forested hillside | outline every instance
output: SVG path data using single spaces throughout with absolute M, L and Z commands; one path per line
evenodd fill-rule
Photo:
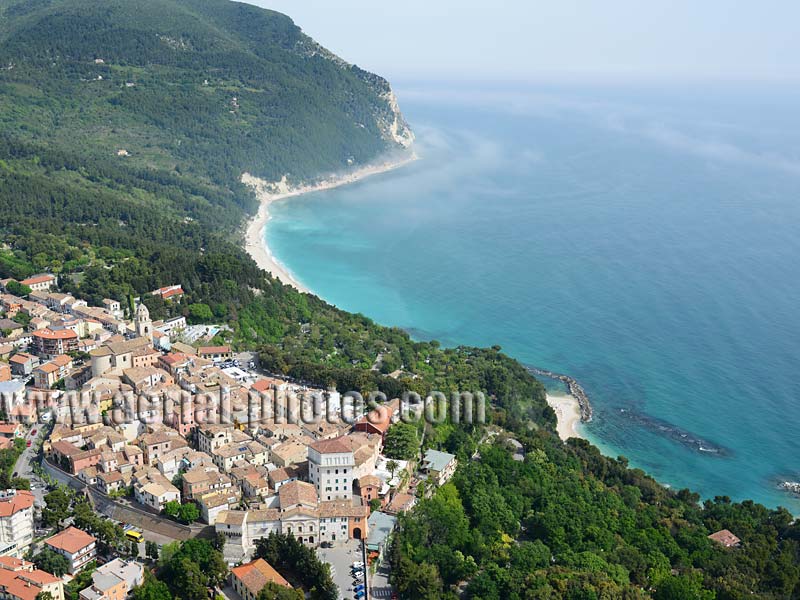
M 284 286 L 259 269 L 240 247 L 240 228 L 255 209 L 255 197 L 239 181 L 245 171 L 269 179 L 307 180 L 399 150 L 411 138 L 385 81 L 333 56 L 303 34 L 287 16 L 226 0 L 0 0 L 0 276 L 21 278 L 42 270 L 57 273 L 61 288 L 97 303 L 106 296 L 127 302 L 131 295 L 143 295 L 155 318 L 182 313 L 194 322 L 229 323 L 235 346 L 260 349 L 261 361 L 274 371 L 345 390 L 384 390 L 390 397 L 404 391 L 484 391 L 490 396 L 492 421 L 521 440 L 527 454 L 524 462 L 515 461 L 501 443 L 480 448 L 480 461 L 470 460 L 485 430 L 446 423 L 426 432 L 426 444 L 459 454 L 462 464 L 454 480 L 404 518 L 392 552 L 395 583 L 405 599 L 454 597 L 460 590 L 470 598 L 648 598 L 667 599 L 800 598 L 800 533 L 788 513 L 721 498 L 703 505 L 690 491 L 671 492 L 621 460 L 606 459 L 585 442 L 561 443 L 554 435 L 555 414 L 546 404 L 543 386 L 498 348 L 442 348 L 435 342 L 412 341 L 406 333 L 346 312 Z M 169 284 L 181 284 L 187 295 L 178 303 L 165 303 L 146 292 Z M 744 540 L 741 548 L 724 549 L 705 536 L 728 527 Z M 380 369 L 371 370 L 380 353 Z

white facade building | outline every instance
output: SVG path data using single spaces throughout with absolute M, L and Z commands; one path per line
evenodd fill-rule
M 315 487 L 320 500 L 326 501 L 337 500 L 351 500 L 352 494 L 355 460 L 351 445 L 345 437 L 340 437 L 327 440 L 321 440 L 309 445 L 308 456 L 309 480 Z

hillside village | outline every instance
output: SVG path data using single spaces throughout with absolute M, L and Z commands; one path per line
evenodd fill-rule
M 198 334 L 214 329 L 191 327 L 184 317 L 152 322 L 146 305 L 136 298 L 128 309 L 110 298 L 97 307 L 57 291 L 55 276 L 44 274 L 21 281 L 1 280 L 0 393 L 5 422 L 0 425 L 0 439 L 7 446 L 30 437 L 20 461 L 38 459 L 29 448 L 33 440 L 52 485 L 53 478 L 86 495 L 150 515 L 156 522 L 181 523 L 194 535 L 211 530 L 224 541 L 224 556 L 228 566 L 246 565 L 232 571 L 230 583 L 240 596 L 256 598 L 260 586 L 277 579 L 256 575 L 274 568 L 250 561 L 259 540 L 272 534 L 290 535 L 308 548 L 335 548 L 359 539 L 366 562 L 379 565 L 398 514 L 411 508 L 418 497 L 445 483 L 455 472 L 456 456 L 432 450 L 407 462 L 384 455 L 384 443 L 402 408 L 398 398 L 346 420 L 340 394 L 259 373 L 253 357 L 238 357 L 230 347 Z M 0 499 L 0 591 L 4 598 L 34 598 L 42 590 L 63 599 L 62 581 L 22 558 L 31 555 L 33 546 L 49 548 L 69 558 L 68 579 L 98 558 L 98 539 L 73 525 L 38 543 L 33 542 L 44 503 L 28 490 L 8 490 Z M 121 598 L 142 582 L 142 564 L 131 557 L 113 556 L 94 572 L 91 589 L 80 598 Z M 152 291 L 168 303 L 183 294 L 180 285 Z M 150 537 L 147 529 L 128 525 L 128 538 L 143 543 Z M 324 406 L 329 416 L 305 421 L 300 416 Z M 68 392 L 80 392 L 81 402 L 65 402 Z

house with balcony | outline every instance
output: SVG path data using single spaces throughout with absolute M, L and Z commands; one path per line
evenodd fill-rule
M 69 561 L 69 573 L 74 575 L 95 558 L 97 551 L 96 545 L 98 541 L 93 536 L 73 526 L 69 527 L 44 541 L 46 547 L 64 556 Z

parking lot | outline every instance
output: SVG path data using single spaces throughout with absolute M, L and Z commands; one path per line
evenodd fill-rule
M 351 565 L 355 562 L 359 562 L 363 560 L 361 548 L 361 544 L 359 540 L 351 540 L 343 544 L 334 546 L 333 548 L 319 548 L 317 552 L 321 560 L 326 562 L 331 565 L 333 578 L 336 584 L 339 588 L 339 598 L 354 599 L 354 580 L 350 575 Z

